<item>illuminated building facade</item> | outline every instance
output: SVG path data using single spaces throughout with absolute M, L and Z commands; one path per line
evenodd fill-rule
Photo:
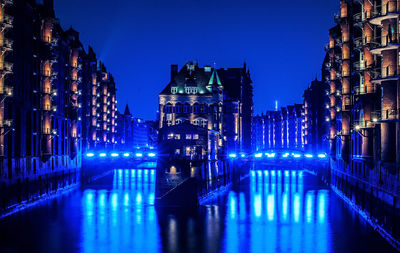
M 391 204 L 399 205 L 390 199 L 397 196 L 398 178 L 400 158 L 399 142 L 400 138 L 399 107 L 399 80 L 400 76 L 399 67 L 399 26 L 400 8 L 398 0 L 360 1 L 342 1 L 340 3 L 340 13 L 335 16 L 336 26 L 329 31 L 329 43 L 326 47 L 329 57 L 327 65 L 329 73 L 327 77 L 330 87 L 330 147 L 332 159 L 332 171 L 334 184 L 343 178 L 353 177 L 356 182 L 346 182 L 353 185 L 368 183 L 362 187 L 368 190 L 383 189 L 382 198 Z
M 252 125 L 253 129 L 253 135 L 252 139 L 254 151 L 291 149 L 292 150 L 303 150 L 304 146 L 303 145 L 303 106 L 299 103 L 294 105 L 290 105 L 286 107 L 282 107 L 280 111 L 268 111 L 264 114 L 254 116 Z
M 329 131 L 330 121 L 329 114 L 330 110 L 329 101 L 329 84 L 324 81 L 318 81 L 316 78 L 304 92 L 303 96 L 304 100 L 304 125 L 303 129 L 304 143 L 304 150 L 313 153 L 324 152 L 328 153 L 329 147 Z
M 82 120 L 90 126 L 93 118 L 86 117 L 93 107 L 84 107 L 82 103 L 90 103 L 94 95 L 95 80 L 96 62 L 95 55 L 91 49 L 86 53 L 79 38 L 79 33 L 73 29 L 63 30 L 54 14 L 53 0 L 34 1 L 30 0 L 13 1 L 9 0 L 2 0 L 0 6 L 0 42 L 2 52 L 0 58 L 0 69 L 2 73 L 0 77 L 0 177 L 3 184 L 3 189 L 16 186 L 18 190 L 13 192 L 31 191 L 34 187 L 28 188 L 34 184 L 47 187 L 47 191 L 58 187 L 58 180 L 64 180 L 63 175 L 68 175 L 69 180 L 65 180 L 71 183 L 75 182 L 81 165 L 83 132 L 89 136 L 89 132 L 85 132 Z M 112 115 L 115 108 L 115 84 L 109 81 L 107 77 L 107 105 L 110 111 L 107 115 Z M 109 130 L 107 137 L 112 143 L 113 120 L 110 116 L 110 122 L 107 121 Z
M 52 1 L 43 1 L 42 5 L 31 1 L 4 1 L 1 5 L 3 18 L 2 43 L 7 41 L 9 48 L 2 55 L 3 74 L 1 83 L 3 94 L 0 116 L 2 124 L 0 142 L 0 164 L 1 178 L 9 184 L 18 180 L 25 181 L 35 179 L 45 174 L 49 175 L 64 170 L 75 170 L 80 167 L 81 159 L 81 145 L 80 138 L 81 128 L 80 115 L 81 49 L 78 33 L 72 30 L 63 31 L 54 15 Z M 6 54 L 12 50 L 13 54 Z
M 234 152 L 249 152 L 251 147 L 251 121 L 253 108 L 252 93 L 253 95 L 252 83 L 246 65 L 242 68 L 217 69 L 210 66 L 199 67 L 197 63 L 189 62 L 179 71 L 177 65 L 171 65 L 171 81 L 167 86 L 159 95 L 159 125 L 160 129 L 166 126 L 176 125 L 185 122 L 215 131 L 219 133 L 219 139 L 218 143 L 220 148 Z
M 112 75 L 107 71 L 104 63 L 98 61 L 95 53 L 90 46 L 87 54 L 84 54 L 83 61 L 83 70 L 82 97 L 83 103 L 82 114 L 83 118 L 82 120 L 83 130 L 82 139 L 84 151 L 88 150 L 109 148 L 113 148 L 117 142 L 116 136 L 117 130 L 117 106 L 115 82 Z

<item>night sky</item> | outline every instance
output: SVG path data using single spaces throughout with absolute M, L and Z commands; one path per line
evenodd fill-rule
M 325 52 L 323 48 L 328 40 L 328 29 L 334 25 L 333 14 L 339 10 L 339 0 L 202 0 L 55 0 L 56 14 L 65 30 L 71 26 L 79 32 L 81 40 L 85 46 L 92 45 L 99 59 L 105 63 L 109 71 L 114 75 L 117 85 L 118 108 L 122 110 L 127 102 L 135 117 L 155 120 L 158 101 L 157 94 L 169 83 L 170 73 L 170 64 L 179 64 L 180 68 L 188 60 L 196 60 L 202 66 L 216 62 L 216 67 L 242 67 L 245 60 L 248 64 L 254 84 L 255 114 L 273 108 L 276 98 L 282 106 L 293 103 L 301 103 L 303 91 L 317 74 L 320 79 L 321 66 Z

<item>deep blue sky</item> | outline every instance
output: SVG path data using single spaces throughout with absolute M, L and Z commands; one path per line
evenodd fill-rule
M 317 73 L 319 78 L 321 66 L 324 55 L 323 47 L 328 39 L 328 29 L 334 25 L 333 14 L 339 9 L 339 0 L 201 0 L 55 0 L 56 14 L 64 28 L 72 27 L 80 32 L 81 39 L 85 46 L 91 44 L 100 60 L 104 61 L 110 72 L 115 76 L 118 90 L 117 97 L 120 111 L 128 103 L 134 116 L 149 119 L 155 119 L 158 101 L 157 95 L 168 82 L 170 77 L 170 64 L 178 64 L 182 66 L 187 60 L 197 60 L 200 65 L 213 64 L 214 60 L 218 67 L 241 67 L 245 60 L 250 68 L 255 89 L 255 114 L 274 107 L 274 100 L 278 99 L 280 105 L 302 102 L 302 92 Z

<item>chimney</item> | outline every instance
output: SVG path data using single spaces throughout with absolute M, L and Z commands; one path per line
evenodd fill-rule
M 178 73 L 178 65 L 174 64 L 172 64 L 171 67 L 171 80 L 172 82 Z

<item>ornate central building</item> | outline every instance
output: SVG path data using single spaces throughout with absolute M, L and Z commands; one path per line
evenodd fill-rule
M 160 129 L 166 126 L 178 125 L 184 122 L 188 122 L 193 125 L 199 126 L 219 132 L 221 137 L 223 132 L 223 120 L 222 116 L 223 104 L 223 87 L 216 70 L 210 66 L 206 66 L 202 69 L 196 64 L 189 62 L 178 72 L 178 65 L 171 65 L 171 81 L 163 91 L 159 95 Z M 222 137 L 219 143 L 222 147 Z
M 171 126 L 187 122 L 191 124 L 212 130 L 219 133 L 218 145 L 226 150 L 238 152 L 250 152 L 251 148 L 251 120 L 253 109 L 253 88 L 249 73 L 245 65 L 241 68 L 217 69 L 207 65 L 200 69 L 197 63 L 189 62 L 179 71 L 177 65 L 171 65 L 171 80 L 164 90 L 159 95 L 159 125 L 160 129 L 167 126 Z

